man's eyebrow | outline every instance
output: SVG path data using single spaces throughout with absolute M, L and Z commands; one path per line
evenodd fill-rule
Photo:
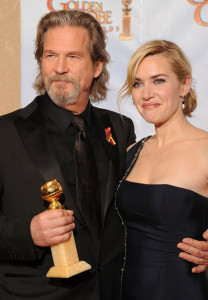
M 68 50 L 70 51 L 65 51 L 65 54 L 70 55 L 78 55 L 82 56 L 83 54 L 83 52 L 74 50 Z M 43 49 L 44 53 L 56 53 L 58 52 L 54 49 L 44 49 L 44 51 Z

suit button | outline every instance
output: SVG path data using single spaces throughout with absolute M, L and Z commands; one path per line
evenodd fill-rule
M 103 267 L 100 265 L 98 265 L 97 268 L 100 272 L 101 271 L 103 270 Z
M 87 230 L 87 225 L 81 225 L 81 230 Z

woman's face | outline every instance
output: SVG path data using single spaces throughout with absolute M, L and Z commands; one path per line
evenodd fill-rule
M 165 55 L 161 54 L 156 54 L 144 58 L 137 69 L 135 81 L 133 87 L 132 95 L 134 103 L 142 116 L 147 122 L 157 125 L 163 124 L 169 120 L 174 116 L 178 114 L 183 114 L 182 107 L 182 96 L 185 96 L 184 90 L 185 84 L 180 82 L 172 70 L 169 62 Z

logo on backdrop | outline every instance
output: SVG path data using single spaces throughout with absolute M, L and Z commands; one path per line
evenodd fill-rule
M 189 3 L 195 6 L 197 6 L 194 15 L 195 20 L 199 25 L 204 26 L 208 26 L 208 0 L 204 0 L 199 2 L 199 1 L 197 2 L 193 0 L 187 0 Z M 203 13 L 203 12 L 205 11 L 205 17 Z
M 83 11 L 89 13 L 94 16 L 101 25 L 105 33 L 118 32 L 120 32 L 120 29 L 118 25 L 114 25 L 112 19 L 112 11 L 104 11 L 102 2 L 99 3 L 94 1 L 69 1 L 65 3 L 61 3 L 64 1 L 58 0 L 47 0 L 47 6 L 50 11 L 59 10 L 60 8 L 63 9 L 68 10 L 68 9 L 72 10 L 76 10 Z M 119 40 L 131 40 L 132 36 L 130 30 L 131 17 L 130 14 L 131 9 L 129 7 L 130 3 L 131 5 L 132 0 L 121 0 L 122 4 L 124 5 L 122 19 L 122 32 L 119 36 Z

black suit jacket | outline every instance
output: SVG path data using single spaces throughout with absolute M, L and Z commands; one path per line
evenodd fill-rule
M 93 114 L 103 142 L 103 146 L 108 154 L 110 166 L 109 170 L 105 206 L 105 215 L 99 250 L 98 254 L 95 250 L 85 223 L 82 216 L 78 210 L 65 183 L 54 154 L 50 146 L 45 128 L 41 119 L 38 102 L 43 100 L 43 96 L 38 96 L 32 103 L 25 108 L 4 116 L 0 117 L 0 191 L 1 195 L 0 202 L 0 296 L 2 300 L 33 299 L 44 300 L 49 299 L 65 300 L 69 299 L 74 300 L 83 299 L 88 300 L 103 299 L 114 300 L 119 299 L 121 276 L 121 270 L 123 261 L 124 231 L 114 206 L 114 194 L 124 166 L 126 148 L 133 142 L 135 138 L 132 121 L 114 112 L 93 107 Z M 64 188 L 65 200 L 68 207 L 73 210 L 76 220 L 75 238 L 80 260 L 84 260 L 90 264 L 93 269 L 68 279 L 46 278 L 45 274 L 53 264 L 50 248 L 42 248 L 34 245 L 30 233 L 30 223 L 33 216 L 45 210 L 44 202 L 40 194 L 40 188 L 47 180 L 57 179 Z M 105 128 L 111 127 L 112 135 L 116 142 L 114 146 L 106 140 Z

